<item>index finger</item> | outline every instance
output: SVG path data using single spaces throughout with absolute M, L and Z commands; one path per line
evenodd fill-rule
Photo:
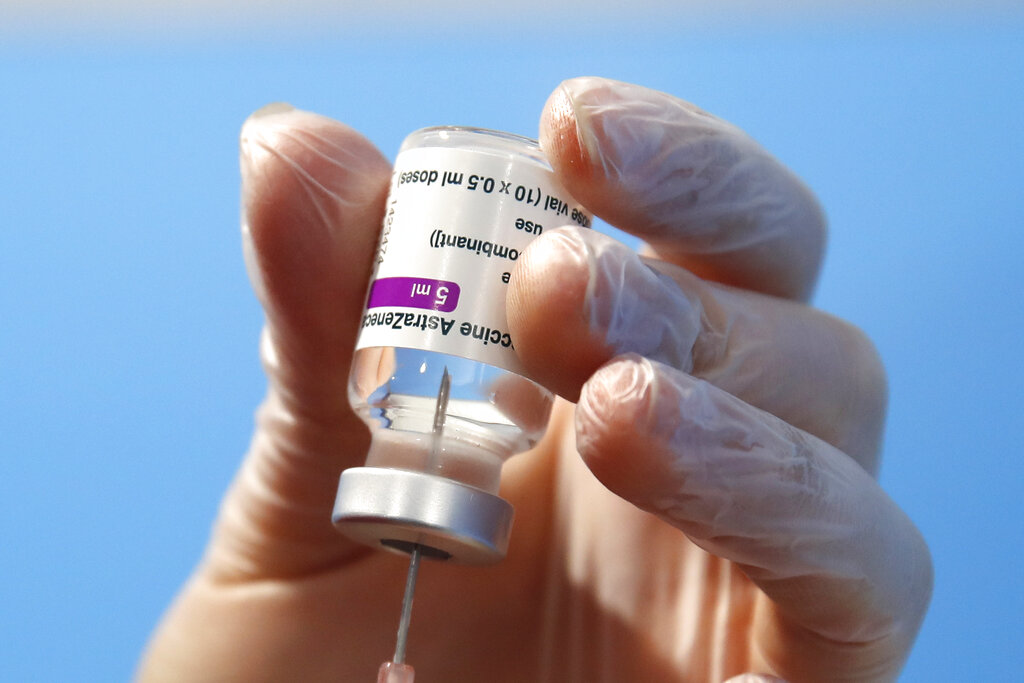
M 606 221 L 647 241 L 661 257 L 682 266 L 704 278 L 773 295 L 803 300 L 811 295 L 821 264 L 826 236 L 825 216 L 812 193 L 798 178 L 740 129 L 668 94 L 626 83 L 593 77 L 565 80 L 547 101 L 540 125 L 540 141 L 569 193 Z

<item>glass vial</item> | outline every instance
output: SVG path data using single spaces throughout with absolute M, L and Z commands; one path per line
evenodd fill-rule
M 341 477 L 332 520 L 343 533 L 363 542 L 407 553 L 417 544 L 428 557 L 471 563 L 499 561 L 506 552 L 513 516 L 512 506 L 498 496 L 501 468 L 506 458 L 530 448 L 543 434 L 554 397 L 545 389 L 526 378 L 515 352 L 505 318 L 505 294 L 513 266 L 528 243 L 546 229 L 571 224 L 589 227 L 592 218 L 562 189 L 536 141 L 519 136 L 475 128 L 441 127 L 415 131 L 404 142 L 397 156 L 351 375 L 349 399 L 372 430 L 372 442 L 365 466 L 346 470 Z

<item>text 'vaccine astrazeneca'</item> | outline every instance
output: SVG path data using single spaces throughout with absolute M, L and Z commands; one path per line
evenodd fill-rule
M 427 557 L 471 563 L 497 562 L 506 552 L 512 520 L 512 506 L 497 495 L 502 464 L 510 456 L 530 448 L 543 434 L 552 404 L 552 394 L 525 377 L 508 330 L 505 311 L 506 290 L 517 259 L 532 239 L 549 229 L 568 224 L 590 227 L 591 217 L 558 182 L 536 141 L 505 133 L 474 128 L 440 127 L 416 131 L 404 141 L 395 163 L 375 265 L 366 300 L 350 383 L 350 397 L 356 410 L 372 428 L 372 442 L 365 466 L 346 470 L 341 477 L 332 520 L 343 533 L 362 542 L 406 552 L 418 545 Z

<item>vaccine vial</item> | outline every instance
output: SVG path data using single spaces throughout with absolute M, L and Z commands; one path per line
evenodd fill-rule
M 498 495 L 502 464 L 511 456 L 532 447 L 543 434 L 554 398 L 547 390 L 528 379 L 515 353 L 505 317 L 505 293 L 515 262 L 530 241 L 548 229 L 568 224 L 590 227 L 591 217 L 557 181 L 539 145 L 534 140 L 502 132 L 462 127 L 439 127 L 420 130 L 407 137 L 396 158 L 374 270 L 368 291 L 349 387 L 351 404 L 373 431 L 366 466 L 348 469 L 341 475 L 332 521 L 346 535 L 368 544 L 408 553 L 417 548 L 425 557 L 477 564 L 499 561 L 506 553 L 513 517 L 512 506 Z

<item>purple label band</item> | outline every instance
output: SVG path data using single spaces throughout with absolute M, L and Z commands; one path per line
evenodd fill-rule
M 460 293 L 460 286 L 454 282 L 421 278 L 403 277 L 380 278 L 372 284 L 368 298 L 367 309 L 391 306 L 410 307 L 448 313 L 456 308 Z

